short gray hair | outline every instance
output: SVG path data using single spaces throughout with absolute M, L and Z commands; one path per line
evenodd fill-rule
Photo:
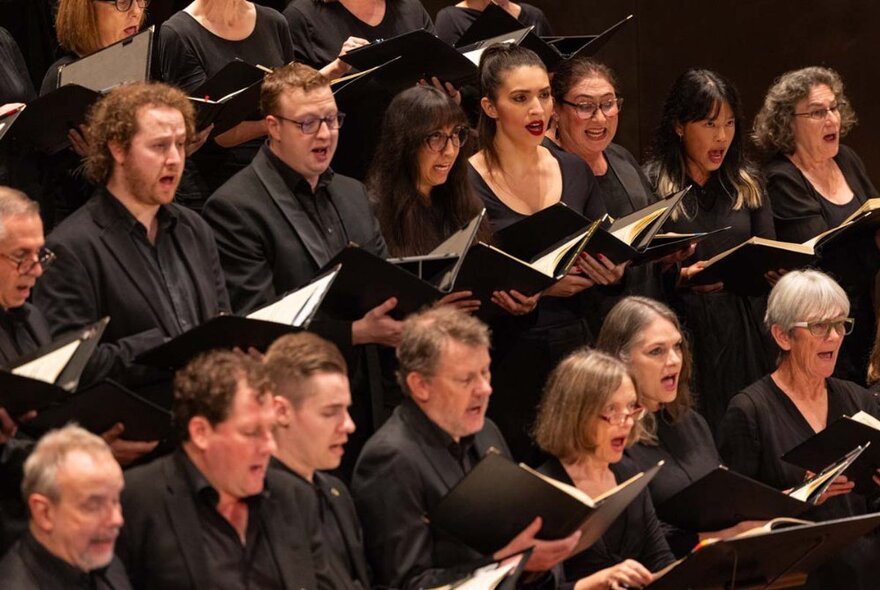
M 26 503 L 31 494 L 40 494 L 47 497 L 52 503 L 57 503 L 60 499 L 57 483 L 57 471 L 65 462 L 69 454 L 76 452 L 82 452 L 92 456 L 105 456 L 114 461 L 110 447 L 102 438 L 74 424 L 70 424 L 60 429 L 51 431 L 41 438 L 24 464 L 24 475 L 21 487 L 22 495 Z
M 850 302 L 844 290 L 829 276 L 816 270 L 798 270 L 786 273 L 773 288 L 769 296 L 765 318 L 765 324 L 769 330 L 773 325 L 777 325 L 786 332 L 790 331 L 796 322 L 822 320 L 849 314 Z
M 484 346 L 488 348 L 490 344 L 490 335 L 488 327 L 480 320 L 465 312 L 450 306 L 440 306 L 413 315 L 405 319 L 401 341 L 397 349 L 397 356 L 399 367 L 397 374 L 399 384 L 406 395 L 412 394 L 406 382 L 406 376 L 413 372 L 429 377 L 434 376 L 443 348 L 452 340 L 471 347 Z
M 16 189 L 5 186 L 0 186 L 0 241 L 7 238 L 6 219 L 10 217 L 16 216 L 39 215 L 39 204 L 35 201 L 31 200 L 26 194 Z
M 786 72 L 776 79 L 768 90 L 762 107 L 756 116 L 753 125 L 753 138 L 758 147 L 767 153 L 778 152 L 789 155 L 796 149 L 792 125 L 796 103 L 807 97 L 814 86 L 825 85 L 831 89 L 839 105 L 839 111 L 841 119 L 840 136 L 844 137 L 857 122 L 856 116 L 844 93 L 844 87 L 841 77 L 834 69 L 814 66 Z

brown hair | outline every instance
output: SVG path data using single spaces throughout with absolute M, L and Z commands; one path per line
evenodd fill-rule
M 593 452 L 597 447 L 592 426 L 612 396 L 626 379 L 633 381 L 628 369 L 620 360 L 600 351 L 585 348 L 575 351 L 561 362 L 549 376 L 539 407 L 533 434 L 536 442 L 541 449 L 564 462 L 574 461 L 584 454 Z M 636 421 L 626 440 L 627 447 L 639 439 L 640 427 Z
M 93 4 L 94 0 L 59 0 L 55 21 L 56 34 L 58 42 L 63 49 L 80 57 L 88 55 L 103 48 L 100 39 L 95 11 Z
M 311 92 L 316 89 L 330 86 L 330 80 L 316 69 L 302 63 L 294 62 L 278 68 L 267 74 L 261 86 L 260 101 L 260 108 L 264 116 L 273 115 L 278 112 L 280 98 L 284 92 L 292 91 L 298 89 L 305 93 Z
M 826 85 L 831 89 L 838 103 L 841 121 L 840 130 L 840 137 L 844 137 L 857 122 L 856 114 L 845 96 L 843 83 L 839 74 L 833 69 L 813 66 L 787 72 L 776 79 L 768 90 L 764 102 L 753 123 L 753 138 L 758 147 L 767 153 L 778 152 L 789 155 L 794 153 L 796 147 L 792 125 L 796 103 L 808 96 L 813 86 Z
M 97 184 L 106 184 L 112 173 L 115 163 L 108 144 L 113 140 L 127 150 L 130 146 L 132 139 L 139 130 L 138 115 L 143 107 L 169 107 L 180 111 L 184 119 L 188 139 L 193 138 L 195 133 L 195 116 L 193 106 L 181 90 L 162 83 L 152 82 L 143 83 L 139 82 L 120 86 L 112 90 L 90 109 L 87 120 L 90 138 L 89 150 L 85 162 L 85 171 L 88 178 Z
M 673 421 L 678 420 L 690 410 L 693 404 L 689 386 L 692 368 L 692 361 L 688 344 L 677 316 L 667 305 L 652 299 L 638 296 L 630 296 L 621 300 L 614 306 L 605 319 L 596 342 L 597 348 L 620 359 L 629 366 L 633 347 L 641 340 L 643 331 L 656 319 L 661 318 L 672 324 L 682 337 L 682 363 L 679 379 L 679 387 L 674 401 L 664 405 L 663 409 Z M 643 426 L 640 442 L 656 445 L 656 417 L 649 411 L 642 420 Z
M 398 382 L 405 394 L 411 394 L 405 377 L 414 372 L 427 377 L 434 377 L 443 349 L 452 340 L 471 347 L 488 347 L 490 343 L 490 335 L 488 327 L 483 322 L 469 314 L 450 306 L 442 306 L 412 315 L 405 320 L 400 344 L 397 349 L 397 357 L 399 366 L 397 374 Z
M 264 366 L 259 362 L 244 354 L 223 350 L 216 350 L 197 356 L 175 375 L 172 413 L 175 429 L 181 441 L 189 440 L 189 424 L 192 418 L 199 416 L 206 418 L 212 425 L 217 425 L 228 417 L 240 385 L 246 385 L 256 392 L 256 399 L 261 402 L 272 390 L 272 384 Z
M 343 356 L 334 344 L 309 331 L 283 336 L 275 341 L 267 351 L 263 361 L 268 374 L 274 385 L 276 394 L 285 396 L 294 406 L 299 406 L 303 400 L 302 391 L 298 385 L 304 380 L 318 373 L 334 373 L 347 375 L 347 365 Z

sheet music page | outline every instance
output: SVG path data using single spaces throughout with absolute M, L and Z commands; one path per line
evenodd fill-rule
M 83 340 L 78 339 L 30 362 L 24 364 L 11 370 L 13 374 L 42 381 L 47 383 L 54 384 L 63 370 L 67 365 Z
M 254 311 L 247 318 L 273 322 L 298 327 L 308 318 L 320 302 L 322 296 L 337 273 L 331 273 L 317 281 L 293 292 L 276 302 Z

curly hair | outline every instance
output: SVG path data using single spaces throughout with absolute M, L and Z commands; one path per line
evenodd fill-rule
M 195 118 L 194 107 L 181 90 L 162 83 L 152 82 L 138 82 L 117 87 L 112 90 L 92 107 L 88 114 L 86 124 L 89 130 L 90 140 L 89 150 L 85 162 L 85 171 L 88 178 L 96 184 L 106 184 L 112 174 L 115 162 L 109 147 L 109 142 L 116 142 L 127 150 L 130 146 L 133 138 L 139 130 L 138 116 L 143 107 L 169 107 L 180 111 L 184 119 L 187 139 L 195 136 Z
M 378 145 L 367 178 L 367 184 L 373 199 L 382 234 L 392 256 L 425 255 L 451 234 L 458 230 L 480 212 L 482 205 L 473 193 L 467 174 L 467 154 L 461 149 L 454 162 L 445 183 L 432 189 L 428 203 L 419 192 L 419 151 L 426 148 L 423 140 L 430 134 L 447 126 L 467 128 L 467 119 L 464 113 L 446 93 L 432 87 L 415 86 L 400 93 L 394 98 L 386 112 Z M 479 239 L 488 239 L 489 230 L 486 224 Z
M 180 441 L 189 441 L 189 424 L 192 418 L 199 416 L 206 418 L 211 425 L 216 425 L 228 418 L 240 385 L 244 383 L 256 393 L 256 399 L 261 402 L 273 392 L 273 386 L 269 375 L 263 364 L 246 355 L 226 350 L 215 350 L 198 356 L 175 374 L 172 414 L 175 429 Z
M 840 137 L 845 136 L 857 122 L 857 117 L 844 92 L 844 84 L 839 74 L 831 68 L 812 66 L 787 72 L 778 77 L 769 88 L 761 108 L 754 120 L 752 136 L 757 146 L 768 155 L 778 152 L 788 155 L 793 154 L 796 148 L 793 129 L 795 106 L 801 100 L 807 98 L 812 88 L 819 85 L 826 85 L 831 89 L 838 103 L 841 121 L 840 128 Z
M 743 208 L 756 209 L 761 206 L 763 189 L 756 170 L 747 157 L 744 148 L 739 94 L 730 82 L 715 72 L 703 69 L 689 69 L 675 80 L 665 100 L 660 122 L 655 133 L 650 159 L 645 169 L 657 194 L 667 195 L 685 188 L 687 184 L 687 168 L 684 143 L 676 130 L 677 126 L 717 117 L 722 104 L 726 102 L 734 115 L 735 125 L 734 135 L 719 170 L 715 172 L 733 201 L 733 209 L 738 210 Z M 670 216 L 675 220 L 681 215 L 682 204 Z

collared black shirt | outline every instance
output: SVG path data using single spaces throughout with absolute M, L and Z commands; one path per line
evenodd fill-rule
M 6 346 L 10 348 L 16 357 L 28 354 L 38 349 L 40 345 L 36 336 L 29 327 L 28 317 L 32 311 L 27 305 L 7 310 L 0 307 L 0 336 L 4 341 Z M 4 364 L 1 357 L 0 364 Z M 9 363 L 15 359 L 8 359 Z
M 268 590 L 282 587 L 280 573 L 261 518 L 260 502 L 271 492 L 265 489 L 261 494 L 244 499 L 248 507 L 248 519 L 244 545 L 235 529 L 216 509 L 219 494 L 184 453 L 184 463 L 189 484 L 195 497 L 198 516 L 201 527 L 201 538 L 210 580 L 206 586 L 214 590 Z
M 147 235 L 147 230 L 125 207 L 121 202 L 114 198 L 112 202 L 119 210 L 122 223 L 126 225 L 130 237 L 137 250 L 146 263 L 149 273 L 144 279 L 152 282 L 155 289 L 160 295 L 160 302 L 167 317 L 175 319 L 177 331 L 176 335 L 192 328 L 200 323 L 200 315 L 198 305 L 199 298 L 195 284 L 185 261 L 185 253 L 181 252 L 174 234 L 178 221 L 176 213 L 165 207 L 160 207 L 157 214 L 158 227 L 155 244 L 151 244 Z
M 307 214 L 312 223 L 319 231 L 329 256 L 333 256 L 348 245 L 349 240 L 345 228 L 327 187 L 333 177 L 333 171 L 328 168 L 325 172 L 320 175 L 314 191 L 304 177 L 287 165 L 271 151 L 267 143 L 262 148 L 265 152 L 269 160 L 276 169 L 287 187 L 300 204 Z
M 342 532 L 343 523 L 339 521 L 339 516 L 332 506 L 333 500 L 328 497 L 328 493 L 341 493 L 334 488 L 324 489 L 329 487 L 321 484 L 322 473 L 315 471 L 312 483 L 307 480 L 280 460 L 273 457 L 272 462 L 272 467 L 280 469 L 297 478 L 301 484 L 313 489 L 318 501 L 322 540 L 330 558 L 331 565 L 340 579 L 352 580 L 356 588 L 362 588 L 358 581 L 358 576 L 350 550 Z M 359 523 L 349 523 L 350 528 L 359 527 Z
M 26 532 L 6 559 L 17 557 L 22 569 L 15 572 L 13 568 L 8 571 L 4 569 L 4 575 L 8 574 L 15 578 L 14 580 L 1 580 L 0 584 L 13 584 L 16 589 L 30 590 L 30 588 L 75 590 L 129 590 L 130 586 L 121 565 L 115 558 L 109 567 L 94 570 L 87 573 L 52 554 L 33 537 L 30 532 Z
M 461 468 L 461 476 L 466 475 L 481 459 L 478 454 L 474 444 L 475 435 L 463 436 L 458 443 L 445 431 L 425 414 L 411 398 L 405 398 L 402 403 L 403 410 L 419 424 L 426 437 L 439 446 L 444 447 L 456 461 Z

